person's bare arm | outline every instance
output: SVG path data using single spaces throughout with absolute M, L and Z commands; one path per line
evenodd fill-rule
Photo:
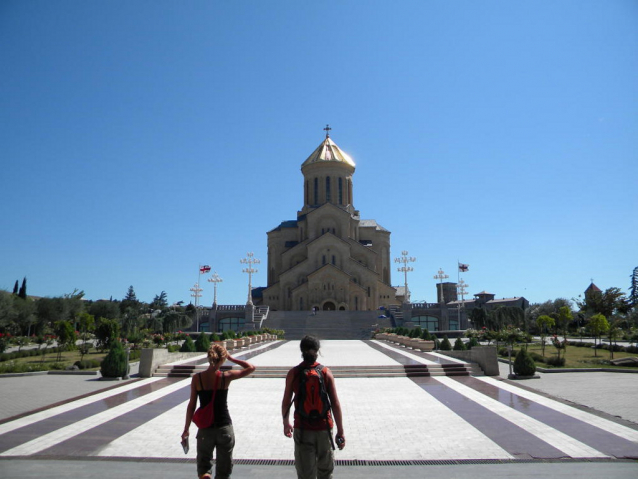
M 238 365 L 243 369 L 239 370 L 231 370 L 224 372 L 229 381 L 239 379 L 245 377 L 254 372 L 256 368 L 253 364 L 246 361 L 235 358 L 228 354 L 227 360 L 231 361 Z
M 185 424 L 184 430 L 181 436 L 183 440 L 189 437 L 189 431 L 192 420 L 193 415 L 196 407 L 197 397 L 197 391 L 195 381 L 196 376 L 193 376 L 191 382 L 190 395 L 189 402 L 187 406 Z
M 342 442 L 337 441 L 339 449 L 343 449 L 346 443 L 343 426 L 342 410 L 341 407 L 336 388 L 334 377 L 329 369 L 326 373 L 326 384 L 327 390 L 330 400 L 335 422 L 337 427 L 337 432 L 336 434 L 337 438 L 343 438 Z
M 281 406 L 281 412 L 282 414 L 284 435 L 288 437 L 292 437 L 293 433 L 293 428 L 291 424 L 289 419 L 290 411 L 292 407 L 293 395 L 293 388 L 294 370 L 290 370 L 287 375 L 286 380 L 286 384 Z

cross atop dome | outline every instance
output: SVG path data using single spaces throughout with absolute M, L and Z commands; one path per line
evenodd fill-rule
M 330 136 L 329 131 L 333 129 L 329 127 L 329 124 L 327 124 L 325 128 L 322 130 L 326 131 L 326 138 L 329 138 Z

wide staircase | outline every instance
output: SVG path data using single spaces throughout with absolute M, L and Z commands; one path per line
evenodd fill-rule
M 353 340 L 370 339 L 372 331 L 378 328 L 388 328 L 392 327 L 390 318 L 379 318 L 383 311 L 318 311 L 314 314 L 307 311 L 270 311 L 268 318 L 262 325 L 269 328 L 284 330 L 286 339 L 300 339 L 305 335 L 312 335 L 322 339 L 336 339 Z
M 414 377 L 445 376 L 470 376 L 484 375 L 477 365 L 468 363 L 453 363 L 455 364 L 417 365 L 360 366 L 331 366 L 330 369 L 336 378 Z M 194 374 L 207 369 L 208 364 L 193 365 L 183 364 L 179 365 L 161 365 L 152 376 L 157 377 L 180 377 L 185 378 L 190 377 Z M 285 378 L 291 366 L 261 366 L 248 378 Z M 225 367 L 221 369 L 231 369 Z

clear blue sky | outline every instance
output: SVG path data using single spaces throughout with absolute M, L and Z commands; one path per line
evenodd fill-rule
M 245 303 L 248 279 L 239 261 L 251 250 L 262 261 L 252 285 L 266 286 L 266 232 L 292 218 L 303 205 L 301 164 L 324 138 L 323 126 L 331 124 L 331 138 L 355 160 L 354 203 L 364 219 L 374 219 L 391 231 L 392 257 L 407 249 L 417 260 L 408 278 L 414 299 L 434 301 L 437 269 L 442 268 L 456 281 L 457 260 L 471 265 L 464 278 L 471 294 L 486 290 L 500 297 L 524 296 L 532 302 L 580 295 L 592 279 L 601 289 L 616 286 L 628 291 L 631 271 L 638 265 L 638 1 L 434 1 L 418 0 L 262 1 L 2 1 L 0 5 L 0 256 L 0 288 L 9 289 L 26 275 L 29 295 L 58 296 L 81 288 L 89 299 L 122 298 L 132 284 L 139 299 L 149 301 L 164 289 L 170 302 L 189 301 L 199 264 L 209 264 L 224 280 L 217 290 L 220 304 Z M 202 275 L 203 305 L 212 303 L 213 289 Z M 404 276 L 394 270 L 391 283 L 402 286 Z

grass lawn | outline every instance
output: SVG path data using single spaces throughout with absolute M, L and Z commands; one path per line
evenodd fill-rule
M 58 363 L 58 353 L 54 352 L 50 352 L 43 356 L 29 356 L 0 362 L 0 373 L 12 373 L 54 370 L 63 370 L 72 365 L 81 359 L 81 355 L 79 351 L 66 351 L 62 352 L 60 361 Z M 97 360 L 101 361 L 106 355 L 108 351 L 102 352 L 92 349 L 89 353 L 84 355 L 83 360 Z M 92 371 L 99 370 L 99 366 L 85 369 L 87 371 Z
M 614 366 L 609 363 L 611 357 L 609 351 L 601 349 L 596 350 L 586 347 L 577 347 L 569 344 L 565 350 L 561 350 L 561 357 L 566 357 L 566 362 L 564 368 L 610 368 L 627 369 L 629 366 Z M 557 357 L 557 349 L 550 343 L 545 345 L 545 358 Z M 528 347 L 528 351 L 543 355 L 540 343 L 530 343 Z M 613 352 L 613 359 L 638 356 L 637 354 L 624 352 Z M 536 362 L 537 367 L 546 368 L 556 368 L 556 366 L 551 366 L 541 362 Z M 520 347 L 520 345 L 516 345 L 512 353 L 512 362 Z M 577 340 L 572 341 L 577 343 Z

